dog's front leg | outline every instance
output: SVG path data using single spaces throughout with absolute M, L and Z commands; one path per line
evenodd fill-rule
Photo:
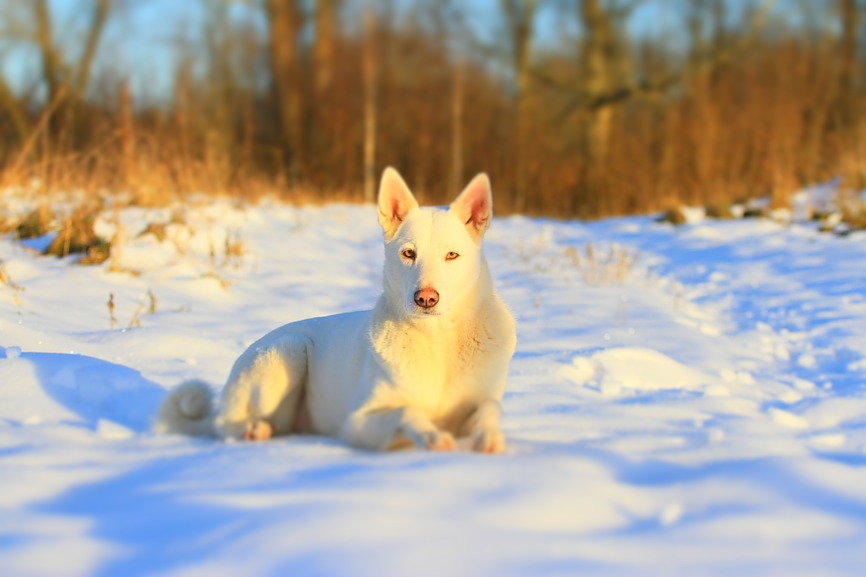
M 479 404 L 475 411 L 470 415 L 463 428 L 464 433 L 471 437 L 473 451 L 485 453 L 500 453 L 504 451 L 506 446 L 505 438 L 500 426 L 501 406 L 496 399 L 487 399 Z
M 350 417 L 343 431 L 344 438 L 352 445 L 370 450 L 387 450 L 401 447 L 409 441 L 417 447 L 423 449 L 441 451 L 455 450 L 456 444 L 450 433 L 439 430 L 422 411 L 410 406 L 400 408 L 367 410 L 358 411 Z

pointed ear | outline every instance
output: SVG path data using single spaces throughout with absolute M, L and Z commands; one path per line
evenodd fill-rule
M 381 179 L 378 196 L 378 204 L 379 222 L 388 240 L 392 238 L 399 228 L 406 216 L 419 206 L 405 182 L 396 170 L 388 166 L 384 171 Z
M 476 238 L 480 239 L 488 227 L 492 216 L 492 194 L 490 180 L 484 172 L 476 175 L 450 206 L 450 210 L 455 213 L 460 220 L 465 223 L 470 233 Z

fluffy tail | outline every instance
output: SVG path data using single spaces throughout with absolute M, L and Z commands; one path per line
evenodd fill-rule
M 154 428 L 157 433 L 170 433 L 194 436 L 214 436 L 214 407 L 212 390 L 205 382 L 197 380 L 192 380 L 185 382 L 172 391 L 164 401 L 157 416 Z

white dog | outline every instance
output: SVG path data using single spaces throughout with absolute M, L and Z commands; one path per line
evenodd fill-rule
M 372 450 L 387 450 L 410 444 L 432 450 L 454 450 L 456 437 L 468 437 L 474 451 L 502 452 L 506 444 L 500 427 L 501 401 L 516 340 L 514 320 L 494 289 L 480 243 L 493 215 L 490 182 L 484 173 L 475 177 L 447 210 L 420 207 L 398 172 L 388 167 L 382 176 L 378 201 L 379 220 L 385 237 L 384 291 L 373 310 L 297 321 L 276 329 L 250 346 L 236 361 L 225 386 L 219 407 L 214 412 L 209 386 L 196 380 L 183 384 L 166 399 L 157 420 L 157 431 L 259 440 L 292 433 L 310 433 L 341 437 L 351 445 Z

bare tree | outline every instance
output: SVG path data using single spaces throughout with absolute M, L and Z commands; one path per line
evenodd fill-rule
M 314 58 L 314 79 L 316 94 L 320 97 L 329 91 L 333 83 L 333 75 L 337 21 L 339 6 L 338 0 L 316 0 Z
M 337 179 L 337 175 L 329 167 L 336 163 L 337 150 L 334 145 L 339 136 L 335 115 L 335 88 L 337 59 L 339 15 L 342 4 L 342 0 L 315 0 L 315 26 L 312 50 L 312 98 L 307 109 L 308 118 L 307 137 L 305 141 L 307 172 L 310 177 L 324 180 L 330 187 Z
M 56 101 L 59 93 L 63 75 L 63 66 L 60 53 L 56 46 L 53 32 L 52 17 L 49 7 L 48 0 L 34 0 L 32 7 L 36 24 L 35 39 L 40 52 L 43 79 L 47 87 L 48 101 L 52 102 Z
M 16 136 L 16 140 L 20 143 L 25 141 L 30 131 L 30 125 L 27 116 L 23 107 L 4 78 L 0 75 L 0 112 L 5 112 L 9 117 Z
M 68 0 L 76 15 L 65 23 L 55 0 L 0 0 L 0 55 L 33 54 L 0 71 L 0 179 L 16 183 L 35 176 L 58 187 L 77 180 L 111 188 L 124 178 L 131 190 L 225 190 L 243 194 L 302 182 L 310 195 L 338 199 L 363 183 L 364 199 L 373 201 L 378 171 L 385 162 L 398 164 L 431 202 L 445 189 L 458 190 L 468 168 L 491 171 L 503 186 L 505 210 L 588 216 L 666 208 L 678 202 L 721 202 L 771 190 L 783 204 L 794 187 L 835 174 L 862 174 L 865 85 L 863 81 L 863 0 L 788 0 L 783 11 L 770 11 L 774 0 L 664 0 L 670 11 L 663 30 L 631 35 L 638 0 L 500 0 L 474 5 L 486 11 L 484 23 L 470 26 L 467 0 L 211 0 L 196 2 L 196 17 L 185 23 L 167 21 L 181 12 L 168 9 L 160 38 L 170 37 L 175 53 L 172 94 L 142 93 L 140 75 L 104 56 L 106 36 L 125 8 L 147 4 L 133 0 Z M 553 31 L 563 39 L 536 51 L 535 36 Z M 548 15 L 559 19 L 558 27 L 538 28 Z M 123 54 L 126 36 L 118 35 L 112 48 Z M 147 96 L 163 96 L 155 107 Z
M 0 130 L 8 135 L 16 135 L 13 142 L 0 143 L 0 145 L 20 145 L 26 141 L 31 129 L 31 123 L 28 116 L 24 100 L 13 88 L 0 73 L 0 114 L 5 114 L 14 131 Z M 22 31 L 26 26 L 26 7 L 21 4 L 13 4 L 7 1 L 0 4 L 0 10 L 4 16 L 0 20 L 0 51 L 0 59 L 5 59 L 6 51 L 27 38 L 22 38 Z
M 290 179 L 294 184 L 300 179 L 303 166 L 302 157 L 302 144 L 303 132 L 302 117 L 303 103 L 301 55 L 299 46 L 304 17 L 299 0 L 267 0 L 267 9 L 269 28 L 269 48 L 272 82 L 272 93 L 278 118 L 280 138 L 284 153 L 284 159 L 288 164 Z
M 580 20 L 584 34 L 582 53 L 584 76 L 584 89 L 590 100 L 596 101 L 604 95 L 610 94 L 620 87 L 627 85 L 630 74 L 629 55 L 623 29 L 623 22 L 635 5 L 634 3 L 604 7 L 600 0 L 582 0 L 580 6 Z M 605 157 L 609 148 L 614 110 L 612 103 L 589 108 L 589 116 L 587 132 L 587 151 L 590 162 L 597 162 Z
M 75 111 L 85 97 L 100 42 L 113 5 L 113 0 L 95 0 L 85 5 L 89 18 L 82 42 L 83 48 L 76 60 L 68 59 L 60 43 L 49 0 L 33 0 L 29 5 L 32 28 L 29 39 L 37 49 L 40 56 L 41 78 L 44 85 L 47 105 L 43 112 L 48 114 L 47 122 L 39 124 L 53 137 L 62 137 L 55 140 L 69 147 L 79 135 L 74 124 Z M 24 127 L 22 115 L 12 113 L 19 131 Z M 0 89 L 0 99 L 7 100 L 3 95 Z M 28 136 L 33 136 L 28 130 Z
M 528 105 L 530 92 L 532 87 L 531 62 L 531 52 L 535 21 L 539 0 L 500 0 L 510 34 L 512 64 L 515 83 L 514 91 L 515 133 L 512 143 L 513 149 L 514 168 L 513 209 L 519 212 L 525 210 L 527 198 L 527 155 L 525 149 L 527 145 L 527 134 L 530 121 Z
M 455 194 L 460 191 L 464 180 L 464 128 L 463 123 L 465 106 L 466 62 L 459 57 L 454 64 L 453 71 L 451 109 L 451 162 L 449 182 L 450 193 Z
M 464 183 L 464 117 L 465 113 L 467 60 L 465 43 L 468 33 L 464 20 L 464 16 L 458 4 L 446 1 L 445 7 L 449 12 L 446 19 L 445 26 L 448 37 L 447 48 L 450 52 L 451 76 L 450 128 L 451 136 L 450 162 L 448 183 L 450 194 L 457 194 L 461 189 Z
M 74 91 L 77 100 L 85 94 L 92 74 L 93 64 L 109 16 L 112 8 L 112 0 L 94 0 L 90 15 L 90 20 L 84 44 L 84 49 L 78 63 L 74 81 Z
M 368 0 L 365 10 L 364 21 L 364 44 L 362 58 L 364 97 L 363 163 L 364 169 L 364 201 L 370 203 L 374 202 L 376 191 L 376 154 L 377 128 L 377 71 L 376 38 L 377 30 L 375 10 L 372 3 Z
M 856 102 L 853 96 L 855 92 L 858 64 L 858 56 L 860 21 L 860 13 L 857 0 L 837 0 L 840 21 L 841 35 L 839 43 L 839 75 L 837 91 L 838 95 L 837 101 L 838 113 L 841 122 L 848 123 L 855 121 L 857 110 Z

